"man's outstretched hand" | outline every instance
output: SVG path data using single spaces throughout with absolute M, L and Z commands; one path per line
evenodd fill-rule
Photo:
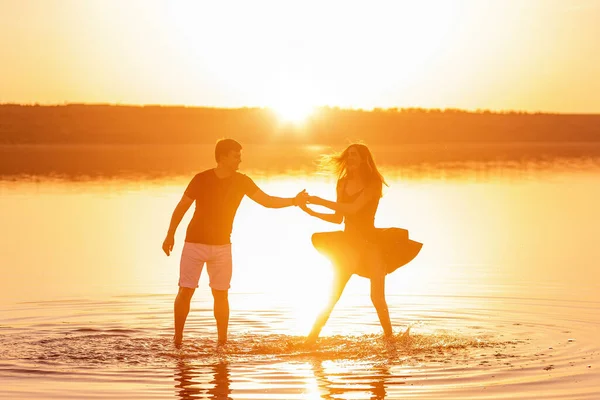
M 309 196 L 305 189 L 304 189 L 296 195 L 293 201 L 293 205 L 297 206 L 301 206 L 306 205 Z
M 162 248 L 166 255 L 169 256 L 173 249 L 174 245 L 174 236 L 170 235 L 167 235 L 162 245 Z

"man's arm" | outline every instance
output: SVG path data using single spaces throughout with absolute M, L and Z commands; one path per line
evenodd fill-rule
M 337 209 L 334 214 L 328 213 L 320 213 L 308 208 L 307 204 L 301 204 L 300 208 L 309 215 L 320 219 L 326 222 L 337 224 L 341 224 L 344 219 L 343 213 Z M 336 203 L 339 202 L 343 188 L 343 184 L 342 186 L 339 181 L 336 190 Z M 314 196 L 308 196 L 309 199 Z
M 279 197 L 271 196 L 263 192 L 261 189 L 257 188 L 252 195 L 248 195 L 252 200 L 261 205 L 267 208 L 282 208 L 286 207 L 295 206 L 306 202 L 305 198 L 308 196 L 305 191 L 300 192 L 296 197 L 288 198 L 283 198 Z
M 185 214 L 190 207 L 194 200 L 184 194 L 179 202 L 175 208 L 171 219 L 169 228 L 165 239 L 163 243 L 162 248 L 166 255 L 169 256 L 173 248 L 174 244 L 174 237 L 176 230 L 182 219 Z

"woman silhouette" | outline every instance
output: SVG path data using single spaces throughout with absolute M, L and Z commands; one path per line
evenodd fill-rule
M 345 225 L 344 231 L 315 233 L 312 237 L 313 244 L 316 249 L 330 258 L 334 265 L 333 286 L 329 302 L 317 318 L 306 341 L 307 345 L 315 342 L 353 273 L 370 279 L 371 283 L 370 296 L 386 338 L 393 335 L 385 294 L 385 280 L 386 274 L 407 263 L 417 255 L 421 248 L 421 243 L 410 241 L 406 230 L 397 228 L 381 229 L 375 228 L 374 223 L 375 216 L 382 193 L 383 184 L 387 184 L 376 166 L 371 152 L 365 144 L 355 143 L 350 145 L 338 155 L 329 158 L 329 162 L 335 169 L 338 176 L 336 202 L 329 201 L 316 196 L 308 196 L 308 203 L 332 209 L 335 213 L 318 213 L 304 205 L 300 207 L 308 214 L 328 222 Z

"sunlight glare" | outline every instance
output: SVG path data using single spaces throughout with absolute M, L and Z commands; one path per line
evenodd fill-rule
M 300 124 L 305 122 L 315 109 L 316 91 L 311 86 L 310 82 L 303 80 L 298 77 L 288 76 L 282 74 L 272 82 L 268 102 L 280 121 L 284 123 Z
M 305 122 L 308 118 L 313 113 L 315 108 L 313 106 L 299 102 L 289 101 L 291 102 L 285 102 L 271 108 L 273 108 L 277 116 L 280 121 L 285 123 L 300 124 Z

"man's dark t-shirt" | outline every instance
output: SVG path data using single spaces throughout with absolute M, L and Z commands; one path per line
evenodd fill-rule
M 247 176 L 237 172 L 226 178 L 218 178 L 213 168 L 195 175 L 184 192 L 186 196 L 195 200 L 196 204 L 194 214 L 188 227 L 185 241 L 188 242 L 215 245 L 229 244 L 234 217 L 244 195 L 253 195 L 258 189 L 257 185 Z

